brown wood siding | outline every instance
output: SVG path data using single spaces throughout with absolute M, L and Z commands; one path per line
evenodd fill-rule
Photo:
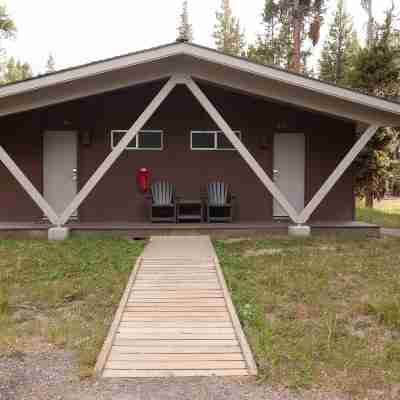
M 175 184 L 178 195 L 197 198 L 209 180 L 221 179 L 230 184 L 233 192 L 237 197 L 235 219 L 241 221 L 267 221 L 272 219 L 272 198 L 247 165 L 236 151 L 190 151 L 190 130 L 217 129 L 210 118 L 185 87 L 176 87 L 145 127 L 149 129 L 162 129 L 164 133 L 164 151 L 133 150 L 124 152 L 81 206 L 79 212 L 81 222 L 117 221 L 140 222 L 149 220 L 147 202 L 136 186 L 136 172 L 141 167 L 149 168 L 153 180 L 166 179 Z M 47 129 L 89 131 L 91 136 L 91 145 L 79 144 L 79 186 L 83 185 L 110 151 L 110 130 L 129 128 L 160 88 L 163 82 L 157 82 L 46 108 L 41 110 L 0 119 L 1 132 L 0 141 L 40 191 L 42 186 L 42 132 Z M 232 92 L 203 84 L 203 89 L 231 126 L 242 131 L 244 143 L 266 171 L 271 175 L 272 163 L 273 135 L 277 125 L 286 130 L 304 132 L 307 137 L 306 192 L 308 201 L 352 144 L 355 135 L 351 124 L 291 107 Z M 0 182 L 2 190 L 2 206 L 0 212 L 0 220 L 7 221 L 35 220 L 40 217 L 41 213 L 4 167 L 0 165 Z M 313 220 L 352 220 L 354 211 L 353 188 L 353 172 L 348 171 L 314 214 Z

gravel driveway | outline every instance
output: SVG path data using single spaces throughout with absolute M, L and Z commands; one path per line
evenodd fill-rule
M 230 379 L 226 378 L 155 379 L 149 380 L 112 381 L 79 380 L 76 361 L 72 353 L 47 345 L 41 347 L 34 352 L 16 354 L 10 358 L 0 357 L 0 400 L 112 400 L 237 400 L 241 399 L 264 400 L 310 400 L 314 399 L 323 400 L 348 400 L 348 398 L 323 395 L 316 393 L 308 393 L 303 396 L 274 391 L 267 386 L 257 384 L 253 378 Z

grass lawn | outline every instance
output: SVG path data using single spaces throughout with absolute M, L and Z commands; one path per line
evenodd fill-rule
M 379 225 L 386 228 L 400 228 L 400 199 L 395 199 L 393 200 L 384 200 L 380 202 L 375 202 L 375 206 L 374 209 L 368 209 L 359 204 L 357 208 L 357 220 L 365 222 Z
M 332 237 L 315 237 L 303 240 L 278 237 L 260 240 L 227 241 L 217 240 L 215 244 L 238 313 L 258 363 L 261 380 L 274 385 L 292 388 L 319 388 L 325 391 L 337 391 L 349 393 L 351 398 L 376 398 L 371 393 L 389 390 L 391 386 L 400 382 L 400 238 L 371 239 L 356 237 Z
M 143 248 L 143 242 L 132 241 L 121 239 L 74 238 L 63 242 L 56 242 L 28 240 L 0 240 L 0 354 L 18 353 L 40 341 L 53 343 L 77 352 L 79 358 L 80 372 L 83 377 L 91 375 L 99 351 L 104 340 L 135 260 Z

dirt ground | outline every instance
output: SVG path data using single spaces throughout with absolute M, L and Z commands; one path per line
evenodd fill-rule
M 79 380 L 77 364 L 73 354 L 49 345 L 40 345 L 36 350 L 25 353 L 17 353 L 10 357 L 0 357 L 0 400 L 119 400 L 237 400 L 241 399 L 264 400 L 329 400 L 348 400 L 350 397 L 340 397 L 313 392 L 308 392 L 304 394 L 294 394 L 287 391 L 275 391 L 264 385 L 259 385 L 254 378 L 195 378 L 179 378 L 136 380 Z

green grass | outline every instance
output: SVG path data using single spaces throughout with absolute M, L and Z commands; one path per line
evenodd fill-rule
M 143 248 L 143 242 L 120 239 L 74 238 L 63 242 L 54 242 L 34 240 L 0 240 L 0 353 L 4 354 L 23 351 L 35 345 L 37 340 L 53 343 L 77 352 L 79 359 L 81 377 L 91 375 L 96 358 L 104 340 L 135 260 Z
M 400 228 L 400 199 L 395 200 L 385 200 L 376 203 L 374 208 L 370 209 L 366 208 L 359 204 L 357 208 L 357 220 L 378 225 L 387 228 Z
M 273 238 L 261 240 L 247 240 L 237 243 L 218 240 L 215 244 L 239 316 L 259 365 L 260 379 L 273 385 L 294 388 L 319 388 L 325 391 L 338 391 L 349 393 L 352 398 L 364 398 L 375 390 L 382 391 L 388 390 L 392 384 L 400 384 L 400 239 L 393 238 L 375 239 L 333 236 L 328 238 L 318 237 L 302 240 L 287 238 Z

